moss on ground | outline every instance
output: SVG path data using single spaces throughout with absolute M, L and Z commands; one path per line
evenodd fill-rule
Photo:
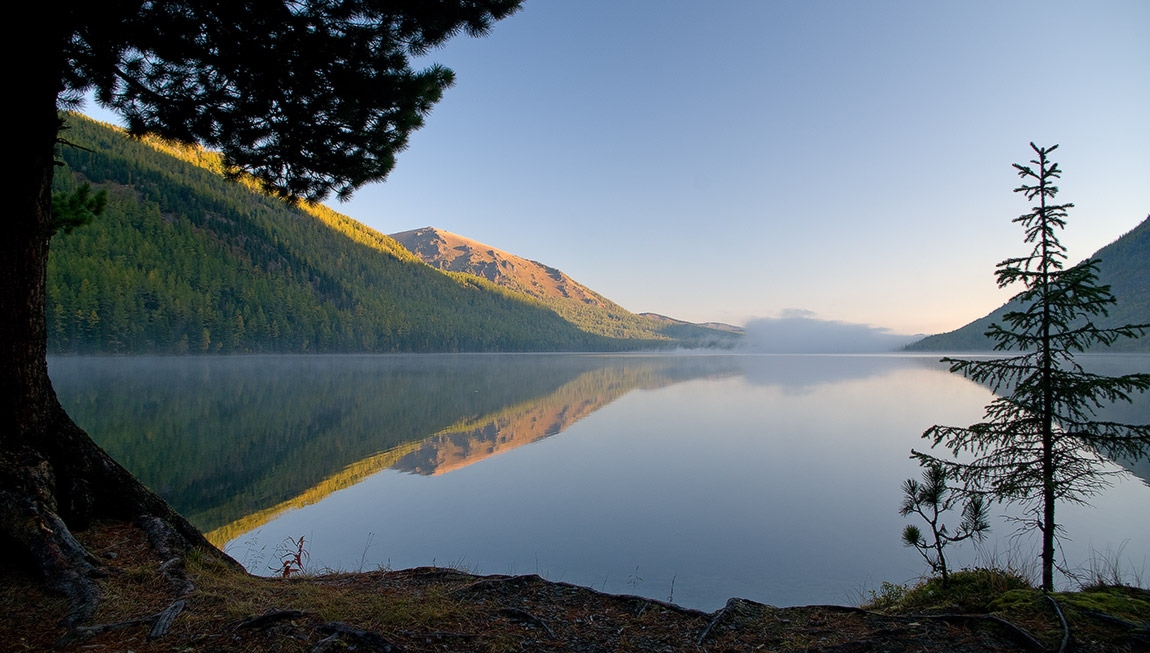
M 947 587 L 943 589 L 940 577 L 928 579 L 913 587 L 885 584 L 863 608 L 891 615 L 985 615 L 1007 621 L 1025 631 L 1047 647 L 1057 649 L 1066 633 L 1059 615 L 1059 609 L 1065 618 L 1072 638 L 1081 650 L 1147 650 L 1150 646 L 1150 590 L 1124 586 L 1102 585 L 1073 592 L 1061 592 L 1048 595 L 1033 587 L 1025 577 L 1014 572 L 991 569 L 973 569 L 953 573 Z

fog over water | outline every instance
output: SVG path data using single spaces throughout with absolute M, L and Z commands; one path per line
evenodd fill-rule
M 921 335 L 904 335 L 892 333 L 889 329 L 869 325 L 822 319 L 813 312 L 801 309 L 787 309 L 775 318 L 756 318 L 747 322 L 743 341 L 739 346 L 742 351 L 776 354 L 832 354 L 885 353 L 894 352 L 922 337 Z

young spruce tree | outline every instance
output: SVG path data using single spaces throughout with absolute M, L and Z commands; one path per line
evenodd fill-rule
M 1048 157 L 1058 146 L 1046 148 L 1030 144 L 1037 157 L 1030 166 L 1013 164 L 1023 181 L 1015 190 L 1036 203 L 1029 212 L 1013 220 L 1025 228 L 1025 242 L 1033 247 L 1028 255 L 999 262 L 996 275 L 999 288 L 1021 282 L 1023 290 L 1011 299 L 1017 309 L 1003 315 L 1003 324 L 992 324 L 987 333 L 1007 355 L 986 360 L 943 359 L 954 372 L 988 386 L 999 396 L 987 406 L 984 421 L 968 427 L 933 426 L 922 435 L 935 446 L 942 445 L 956 455 L 966 452 L 969 462 L 943 460 L 923 452 L 912 452 L 922 465 L 939 464 L 962 484 L 966 494 L 1025 505 L 1028 516 L 1020 520 L 1023 530 L 1037 529 L 1042 537 L 1042 589 L 1052 591 L 1056 532 L 1055 507 L 1060 500 L 1081 503 L 1105 487 L 1114 471 L 1104 459 L 1120 457 L 1136 460 L 1150 455 L 1150 425 L 1125 425 L 1096 419 L 1096 410 L 1109 402 L 1129 401 L 1132 394 L 1150 389 L 1150 374 L 1107 377 L 1086 372 L 1073 358 L 1094 345 L 1108 346 L 1120 338 L 1138 337 L 1150 329 L 1150 323 L 1102 329 L 1091 322 L 1116 302 L 1107 285 L 1098 285 L 1098 261 L 1090 259 L 1064 270 L 1066 255 L 1056 233 L 1064 228 L 1069 204 L 1054 204 L 1060 170 Z

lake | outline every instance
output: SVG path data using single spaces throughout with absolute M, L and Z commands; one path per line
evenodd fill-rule
M 980 420 L 991 391 L 946 371 L 935 356 L 805 356 L 714 354 L 467 354 L 443 355 L 138 358 L 52 358 L 49 369 L 61 401 L 76 421 L 116 458 L 255 574 L 271 574 L 284 541 L 304 536 L 314 570 L 349 570 L 439 565 L 488 574 L 533 574 L 613 592 L 644 595 L 706 610 L 718 609 L 732 595 L 779 606 L 854 602 L 883 581 L 910 582 L 927 571 L 919 555 L 899 542 L 906 519 L 898 515 L 902 480 L 920 474 L 908 451 L 928 444 L 919 435 L 933 424 L 967 425 Z M 1079 572 L 1116 555 L 1131 580 L 1150 581 L 1150 465 L 1143 463 L 1086 507 L 1060 504 L 1058 516 L 1066 531 L 1061 556 Z M 1036 538 L 1012 536 L 1013 526 L 996 517 L 990 538 L 979 548 L 965 542 L 947 549 L 952 566 L 1013 563 L 1035 570 Z M 1081 356 L 1089 366 L 1110 371 L 1150 371 L 1150 356 Z M 1150 396 L 1111 415 L 1132 423 L 1150 423 Z

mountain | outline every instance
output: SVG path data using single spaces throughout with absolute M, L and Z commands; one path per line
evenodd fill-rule
M 675 341 L 684 346 L 715 345 L 732 345 L 739 334 L 734 331 L 713 330 L 668 318 L 655 319 L 648 314 L 636 315 L 574 280 L 562 271 L 539 262 L 527 259 L 453 233 L 431 227 L 390 234 L 394 239 L 429 265 L 441 270 L 481 278 L 509 291 L 526 295 L 541 302 L 569 322 L 590 333 L 614 338 Z
M 1118 303 L 1110 308 L 1109 315 L 1095 320 L 1096 325 L 1104 328 L 1130 324 L 1150 324 L 1150 215 L 1137 226 L 1113 242 L 1094 253 L 1090 258 L 1099 260 L 1099 279 L 1102 284 L 1109 284 Z M 1003 314 L 1018 309 L 1013 303 L 1007 303 L 990 314 L 953 331 L 927 337 L 906 347 L 907 351 L 991 351 L 995 343 L 984 335 L 991 323 L 1001 322 Z M 1150 352 L 1150 333 L 1138 339 L 1121 340 L 1103 351 L 1130 352 Z
M 564 298 L 599 307 L 610 306 L 611 302 L 572 279 L 560 270 L 506 252 L 447 231 L 428 227 L 389 235 L 425 262 L 441 270 L 465 273 L 484 278 L 500 286 L 544 300 Z
M 49 353 L 184 353 L 623 350 L 676 345 L 675 339 L 651 327 L 639 328 L 606 302 L 594 317 L 555 310 L 552 301 L 496 285 L 479 276 L 442 272 L 427 265 L 394 240 L 321 205 L 291 206 L 255 191 L 251 185 L 226 181 L 219 154 L 154 140 L 130 140 L 117 128 L 69 113 L 67 139 L 80 147 L 61 147 L 63 166 L 55 176 L 55 191 L 70 191 L 85 183 L 109 192 L 108 209 L 90 224 L 52 238 L 47 282 Z M 569 293 L 582 292 L 571 282 Z
M 645 312 L 638 315 L 651 319 L 677 325 L 699 327 L 743 335 L 746 331 L 743 327 L 717 322 L 692 323 L 651 312 Z

